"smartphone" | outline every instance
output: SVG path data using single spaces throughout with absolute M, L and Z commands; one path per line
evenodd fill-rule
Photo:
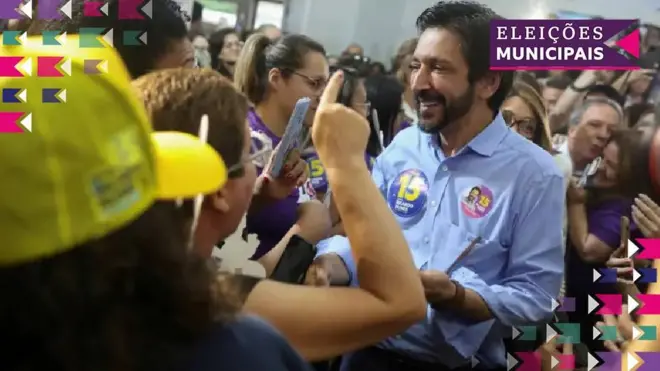
M 301 133 L 303 130 L 303 123 L 307 112 L 311 103 L 311 98 L 304 97 L 297 101 L 296 105 L 290 118 L 287 127 L 280 143 L 271 167 L 269 170 L 270 174 L 276 177 L 280 176 L 283 167 L 287 160 L 290 153 L 301 145 Z

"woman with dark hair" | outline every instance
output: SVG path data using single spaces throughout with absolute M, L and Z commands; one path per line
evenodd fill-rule
M 401 110 L 404 91 L 404 86 L 395 79 L 388 76 L 372 76 L 365 79 L 365 86 L 367 93 L 367 99 L 371 104 L 371 108 L 376 112 L 379 126 L 382 134 L 384 147 L 388 145 L 396 134 L 401 122 L 405 120 L 404 115 Z M 370 145 L 380 144 L 380 139 L 377 135 L 382 135 L 376 132 L 370 139 Z M 371 127 L 374 128 L 374 117 L 370 116 Z
M 213 33 L 209 39 L 209 51 L 211 59 L 211 67 L 226 77 L 232 79 L 235 67 L 243 45 L 236 30 L 232 28 L 224 28 Z

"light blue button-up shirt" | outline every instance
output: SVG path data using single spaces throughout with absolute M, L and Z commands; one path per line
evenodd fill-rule
M 495 319 L 478 323 L 461 317 L 459 313 L 429 309 L 427 319 L 413 326 L 398 336 L 386 340 L 379 345 L 421 360 L 442 363 L 450 367 L 462 366 L 475 356 L 485 366 L 507 365 L 503 341 L 505 327 L 542 323 L 552 317 L 552 300 L 558 296 L 563 274 L 562 221 L 565 198 L 563 176 L 549 153 L 509 129 L 500 115 L 455 156 L 446 157 L 439 148 L 436 137 L 422 132 L 415 125 L 400 132 L 376 161 L 373 170 L 373 179 L 387 200 L 401 227 L 411 250 L 416 266 L 421 270 L 445 271 L 477 236 L 482 239 L 450 274 L 452 278 L 480 295 L 491 309 Z M 355 278 L 355 264 L 346 237 L 334 237 L 320 246 L 319 254 L 336 253 L 344 260 Z

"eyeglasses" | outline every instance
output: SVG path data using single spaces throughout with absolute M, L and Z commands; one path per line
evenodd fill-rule
M 227 170 L 228 178 L 237 178 L 243 176 L 245 169 L 245 165 L 253 162 L 257 162 L 261 164 L 267 164 L 273 148 L 266 146 L 259 148 L 255 142 L 256 141 L 251 141 L 251 146 L 250 155 L 240 160 L 240 162 L 236 164 L 229 166 Z
M 291 73 L 300 77 L 304 79 L 310 88 L 317 92 L 322 91 L 325 87 L 328 81 L 324 78 L 314 78 L 302 73 L 296 71 L 290 70 Z
M 503 118 L 509 127 L 516 129 L 521 134 L 527 137 L 533 137 L 536 132 L 537 124 L 536 120 L 530 118 L 520 119 L 516 119 L 514 114 L 510 111 L 506 110 L 502 110 L 502 114 Z

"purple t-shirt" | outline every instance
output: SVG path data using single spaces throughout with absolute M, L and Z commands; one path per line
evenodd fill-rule
M 257 249 L 251 259 L 256 260 L 272 249 L 284 236 L 297 220 L 297 205 L 312 198 L 313 192 L 311 185 L 308 181 L 304 186 L 293 191 L 287 198 L 266 206 L 255 213 L 248 213 L 246 219 L 246 226 L 248 234 L 256 234 L 259 241 Z M 251 130 L 252 150 L 257 151 L 265 148 L 273 150 L 281 140 L 268 128 L 254 110 L 249 110 L 248 119 Z M 254 160 L 258 173 L 262 173 L 269 160 L 271 153 L 269 151 Z
M 621 234 L 620 235 L 621 217 L 626 216 L 630 217 L 631 213 L 631 203 L 629 200 L 618 199 L 606 201 L 599 205 L 591 207 L 587 210 L 588 233 L 593 235 L 609 246 L 614 251 L 619 247 Z M 582 298 L 586 298 L 586 293 L 598 292 L 603 294 L 605 284 L 593 283 L 593 271 L 595 268 L 604 267 L 604 264 L 590 264 L 583 261 L 575 250 L 574 246 L 569 246 L 567 253 L 566 278 L 568 291 L 567 296 Z M 631 221 L 630 231 L 633 236 L 637 233 L 637 229 Z
M 309 169 L 309 178 L 312 186 L 317 193 L 326 193 L 328 190 L 328 182 L 325 170 L 317 154 L 312 148 L 303 153 L 303 159 L 307 162 Z M 375 160 L 375 158 L 365 153 L 365 160 L 370 171 L 373 167 Z

